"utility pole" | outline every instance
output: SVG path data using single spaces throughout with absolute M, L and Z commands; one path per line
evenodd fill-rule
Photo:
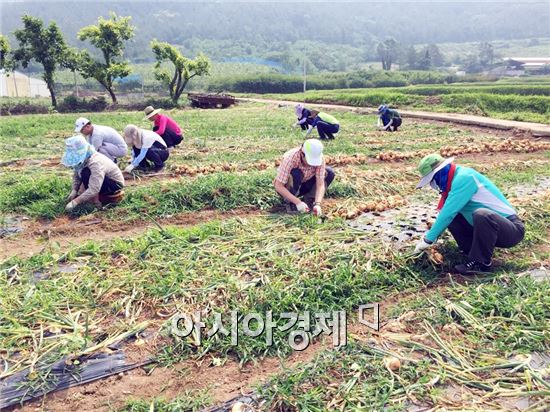
M 19 97 L 18 92 L 16 77 L 16 72 L 14 69 L 13 74 L 14 85 L 16 97 Z
M 305 93 L 307 89 L 307 83 L 306 66 L 306 61 L 304 56 L 303 58 L 303 92 Z

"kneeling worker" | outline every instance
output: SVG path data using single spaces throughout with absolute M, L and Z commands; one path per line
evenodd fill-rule
M 276 190 L 288 203 L 287 209 L 290 211 L 298 211 L 302 213 L 308 212 L 312 206 L 314 214 L 318 216 L 322 215 L 321 203 L 324 197 L 326 188 L 332 183 L 335 175 L 333 169 L 326 166 L 323 154 L 323 145 L 318 139 L 308 139 L 300 146 L 286 152 L 280 165 L 273 183 Z M 306 202 L 308 201 L 314 200 L 310 206 Z M 299 198 L 303 196 L 305 201 Z
M 524 238 L 525 231 L 524 226 L 513 208 L 496 186 L 486 177 L 473 169 L 453 164 L 453 158 L 444 159 L 438 154 L 430 154 L 421 160 L 418 169 L 423 177 L 416 188 L 421 188 L 429 184 L 433 188 L 441 192 L 442 196 L 438 206 L 439 213 L 432 227 L 417 244 L 415 252 L 419 252 L 430 247 L 447 227 L 462 252 L 468 256 L 466 262 L 455 266 L 456 272 L 465 275 L 490 272 L 492 268 L 492 258 L 495 247 L 508 248 L 515 246 Z
M 65 140 L 66 148 L 62 161 L 64 165 L 74 170 L 72 190 L 68 198 L 69 202 L 66 206 L 66 211 L 70 212 L 77 206 L 81 204 L 90 202 L 99 207 L 111 203 L 117 203 L 121 201 L 123 197 L 124 178 L 119 168 L 109 158 L 102 154 L 95 151 L 94 147 L 87 142 L 83 136 L 74 136 Z M 84 189 L 81 193 L 81 185 Z

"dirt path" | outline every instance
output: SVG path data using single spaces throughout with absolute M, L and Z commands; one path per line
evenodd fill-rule
M 503 130 L 508 130 L 517 129 L 530 132 L 535 137 L 546 137 L 550 138 L 550 125 L 528 122 L 524 122 L 491 118 L 478 116 L 454 113 L 440 113 L 421 111 L 399 110 L 400 114 L 407 118 L 414 118 L 467 125 L 488 128 Z M 377 112 L 375 108 L 349 106 L 344 105 L 311 103 L 312 106 L 329 109 L 343 110 L 343 109 L 363 114 L 376 114 Z M 294 105 L 299 102 L 291 101 L 266 99 L 248 98 L 238 98 L 239 101 L 287 105 Z

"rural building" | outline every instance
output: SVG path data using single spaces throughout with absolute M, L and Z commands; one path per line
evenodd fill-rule
M 17 71 L 7 74 L 3 71 L 0 71 L 0 97 L 50 97 L 50 94 L 46 84 L 43 80 L 27 76 L 23 73 Z
M 527 72 L 533 72 L 541 70 L 546 66 L 550 66 L 550 57 L 510 57 L 505 59 L 507 66 L 507 68 L 518 71 L 522 70 Z

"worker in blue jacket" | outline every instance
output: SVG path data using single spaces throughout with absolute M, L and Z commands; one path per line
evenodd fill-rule
M 513 208 L 500 191 L 488 178 L 471 168 L 456 165 L 453 158 L 444 159 L 438 154 L 430 154 L 421 160 L 418 169 L 423 177 L 416 188 L 421 188 L 429 184 L 433 188 L 441 192 L 442 196 L 438 206 L 439 213 L 433 225 L 416 245 L 415 252 L 420 252 L 432 246 L 440 235 L 448 228 L 462 252 L 468 256 L 466 262 L 455 266 L 456 272 L 465 275 L 490 272 L 492 268 L 492 258 L 495 247 L 508 248 L 515 246 L 524 238 L 525 230 L 524 225 Z

